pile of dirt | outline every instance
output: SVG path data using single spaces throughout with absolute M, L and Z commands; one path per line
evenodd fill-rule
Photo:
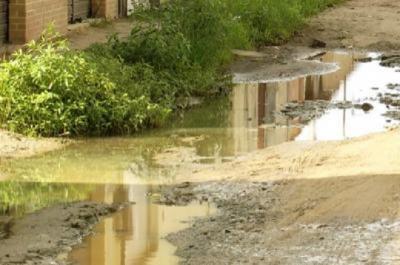
M 30 265 L 67 264 L 67 253 L 71 251 L 71 247 L 81 242 L 82 238 L 88 234 L 101 217 L 108 215 L 118 210 L 123 205 L 108 205 L 90 202 L 80 202 L 63 205 L 60 205 L 44 209 L 15 220 L 8 228 L 7 236 L 0 240 L 0 264 L 7 265 L 17 264 L 24 265 Z

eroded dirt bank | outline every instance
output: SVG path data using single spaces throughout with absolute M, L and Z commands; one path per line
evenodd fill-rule
M 67 264 L 67 254 L 71 251 L 71 247 L 81 242 L 82 238 L 88 234 L 101 217 L 113 213 L 119 209 L 122 205 L 108 205 L 89 202 L 80 202 L 46 208 L 15 220 L 4 218 L 0 219 L 0 250 L 0 264 L 5 265 L 17 264 L 32 265 Z

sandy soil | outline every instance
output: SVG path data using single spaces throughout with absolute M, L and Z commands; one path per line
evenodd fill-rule
M 42 153 L 61 148 L 71 142 L 65 139 L 45 138 L 31 138 L 20 135 L 3 130 L 0 130 L 0 163 L 2 159 L 17 158 L 26 157 Z M 0 177 L 1 180 L 1 174 Z
M 258 52 L 233 51 L 238 58 L 231 67 L 235 82 L 257 81 L 295 78 L 306 74 L 329 72 L 335 69 L 326 65 L 322 66 L 311 62 L 300 60 L 323 50 L 341 49 L 363 51 L 394 52 L 398 53 L 400 49 L 400 2 L 396 0 L 350 0 L 323 12 L 309 21 L 303 30 L 297 33 L 295 37 L 285 45 L 272 47 L 264 47 Z M 327 47 L 311 48 L 314 39 L 326 44 Z
M 326 42 L 328 48 L 358 48 L 372 50 L 400 50 L 400 2 L 397 0 L 350 0 L 337 7 L 331 8 L 320 14 L 311 20 L 306 28 L 298 34 L 298 36 L 291 41 L 291 45 L 297 45 L 306 46 L 310 45 L 313 39 L 317 39 Z
M 388 131 L 342 141 L 311 141 L 289 142 L 274 146 L 245 155 L 239 156 L 231 162 L 215 165 L 205 165 L 201 167 L 189 168 L 185 167 L 176 173 L 176 179 L 182 182 L 224 181 L 271 181 L 295 179 L 318 179 L 342 176 L 359 176 L 375 174 L 400 174 L 400 128 L 393 128 Z M 157 155 L 155 161 L 162 166 L 174 166 L 187 160 L 194 160 L 195 156 L 190 148 L 177 148 L 168 150 Z
M 265 47 L 261 52 L 253 52 L 238 50 L 234 51 L 236 58 L 230 69 L 233 74 L 233 83 L 250 83 L 271 82 L 281 80 L 288 80 L 310 75 L 325 74 L 339 70 L 336 64 L 323 63 L 316 60 L 309 60 L 307 59 L 321 53 L 317 51 L 306 48 L 280 47 Z

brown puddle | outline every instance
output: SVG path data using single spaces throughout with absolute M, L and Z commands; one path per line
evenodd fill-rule
M 162 238 L 167 234 L 185 228 L 193 218 L 207 216 L 214 212 L 214 208 L 207 204 L 194 204 L 183 207 L 162 206 L 151 203 L 148 193 L 157 193 L 158 185 L 178 183 L 177 175 L 189 176 L 200 168 L 218 165 L 244 154 L 288 141 L 315 140 L 337 140 L 385 130 L 387 124 L 397 123 L 382 116 L 387 107 L 376 100 L 377 93 L 384 93 L 388 91 L 386 87 L 387 83 L 400 83 L 400 74 L 393 69 L 379 66 L 379 61 L 356 63 L 352 54 L 342 53 L 327 53 L 320 60 L 340 64 L 340 70 L 331 74 L 307 76 L 288 81 L 265 83 L 237 84 L 229 98 L 217 98 L 184 114 L 184 118 L 173 121 L 170 127 L 151 131 L 132 137 L 99 138 L 85 139 L 65 149 L 35 157 L 2 163 L 0 170 L 9 177 L 10 181 L 0 182 L 0 214 L 19 215 L 53 204 L 79 200 L 91 200 L 109 203 L 116 202 L 136 202 L 132 206 L 100 223 L 96 228 L 96 233 L 86 239 L 82 245 L 74 250 L 71 258 L 84 265 L 121 264 L 175 264 L 179 260 L 173 255 L 175 248 Z M 358 109 L 333 109 L 304 126 L 296 118 L 292 119 L 274 116 L 275 112 L 288 102 L 317 99 L 334 100 L 350 100 L 356 102 L 369 102 L 374 105 L 374 110 L 367 113 Z M 370 89 L 377 86 L 378 90 Z
M 243 84 L 237 85 L 233 91 L 233 109 L 232 113 L 233 127 L 238 128 L 234 137 L 238 153 L 259 149 L 289 141 L 316 140 L 341 140 L 371 133 L 384 131 L 387 126 L 398 124 L 399 122 L 381 116 L 388 110 L 386 105 L 378 102 L 377 94 L 394 92 L 386 87 L 388 83 L 400 83 L 400 75 L 394 69 L 380 66 L 378 60 L 365 63 L 355 63 L 355 55 L 345 53 L 331 52 L 321 56 L 320 61 L 328 63 L 336 63 L 341 67 L 338 71 L 323 75 L 315 75 L 303 77 L 288 81 L 265 83 Z M 371 103 L 375 108 L 368 113 L 360 109 L 333 109 L 328 111 L 320 117 L 303 126 L 299 120 L 277 117 L 273 114 L 280 110 L 282 106 L 290 102 L 303 102 L 307 100 L 318 100 L 351 101 L 355 103 Z M 373 91 L 372 87 L 379 88 Z
M 166 206 L 151 203 L 146 194 L 154 192 L 153 186 L 141 185 L 124 186 L 118 185 L 106 185 L 99 188 L 90 195 L 90 200 L 109 203 L 131 201 L 135 202 L 135 204 L 105 219 L 96 226 L 94 235 L 85 239 L 82 245 L 74 249 L 70 256 L 71 260 L 83 265 L 109 265 L 118 264 L 122 265 L 135 264 L 178 264 L 179 260 L 174 254 L 176 248 L 163 238 L 169 234 L 183 229 L 189 226 L 195 217 L 205 217 L 214 213 L 215 209 L 208 204 L 193 203 L 186 206 Z

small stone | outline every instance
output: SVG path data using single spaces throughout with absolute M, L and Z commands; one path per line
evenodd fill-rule
M 355 61 L 364 63 L 368 62 L 372 62 L 370 61 L 374 60 L 370 57 L 363 57 L 365 58 L 360 58 L 355 60 Z
M 177 188 L 188 188 L 190 186 L 190 182 L 184 182 L 179 184 L 178 183 Z
M 368 103 L 364 103 L 361 105 L 361 109 L 366 112 L 367 112 L 373 109 L 374 108 L 372 104 Z
M 310 47 L 313 48 L 325 48 L 327 46 L 326 42 L 316 39 L 313 39 L 311 44 Z

